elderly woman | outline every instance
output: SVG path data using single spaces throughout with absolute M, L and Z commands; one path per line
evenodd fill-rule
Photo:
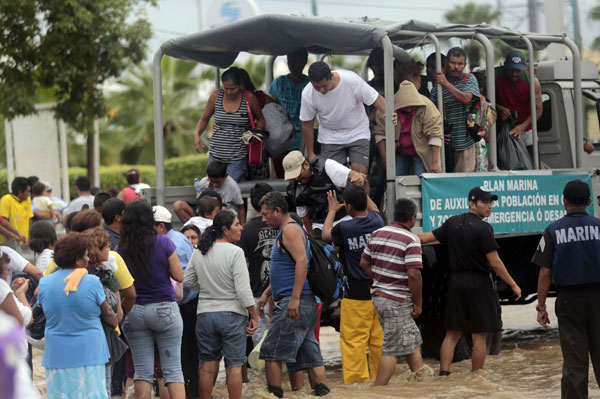
M 183 323 L 176 301 L 175 293 L 170 277 L 179 282 L 183 282 L 183 272 L 173 242 L 165 235 L 157 235 L 154 226 L 154 218 L 152 209 L 148 203 L 141 199 L 127 204 L 122 221 L 121 237 L 117 250 L 123 258 L 135 280 L 134 284 L 137 295 L 134 307 L 124 319 L 122 327 L 131 349 L 135 369 L 134 380 L 136 398 L 150 398 L 154 372 L 154 341 L 160 355 L 162 373 L 171 399 L 185 399 L 184 379 L 181 366 L 181 346 Z
M 42 364 L 46 369 L 47 399 L 70 399 L 89 398 L 102 399 L 107 398 L 105 379 L 105 365 L 109 359 L 108 349 L 100 318 L 113 327 L 117 327 L 117 317 L 108 304 L 102 285 L 98 277 L 87 274 L 88 260 L 88 243 L 81 233 L 72 232 L 57 241 L 54 252 L 54 259 L 58 267 L 56 271 L 41 280 L 39 286 L 38 303 L 43 309 L 46 316 L 45 339 L 45 347 Z
M 213 225 L 204 232 L 190 260 L 184 276 L 184 287 L 199 291 L 196 328 L 201 364 L 199 384 L 202 398 L 211 398 L 212 389 L 218 370 L 219 359 L 224 356 L 227 375 L 228 390 L 230 399 L 240 399 L 242 390 L 242 365 L 246 363 L 246 335 L 251 335 L 256 331 L 258 315 L 255 309 L 245 257 L 243 250 L 234 244 L 240 239 L 243 228 L 238 219 L 233 212 L 225 210 L 218 213 L 213 220 Z M 252 317 L 248 323 L 248 313 Z

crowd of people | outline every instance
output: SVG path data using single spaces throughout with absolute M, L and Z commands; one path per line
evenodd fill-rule
M 415 321 L 423 311 L 422 244 L 438 241 L 447 247 L 451 274 L 446 303 L 445 336 L 440 353 L 439 376 L 449 376 L 455 346 L 462 334 L 470 334 L 473 342 L 472 369 L 484 368 L 486 334 L 501 329 L 491 271 L 507 284 L 518 301 L 522 293 L 498 255 L 492 227 L 486 221 L 498 196 L 475 186 L 468 194 L 469 212 L 451 218 L 431 233 L 414 234 L 418 208 L 411 199 L 397 200 L 393 220 L 385 220 L 370 192 L 369 173 L 372 156 L 386 146 L 382 125 L 386 105 L 381 93 L 383 54 L 374 51 L 368 61 L 376 77 L 368 84 L 352 72 L 330 69 L 324 62 L 314 62 L 303 76 L 308 54 L 304 48 L 287 56 L 291 74 L 276 79 L 268 94 L 256 90 L 242 70 L 233 67 L 222 74 L 223 88 L 212 93 L 196 130 L 195 145 L 200 150 L 203 133 L 214 115 L 206 177 L 199 180 L 196 202 L 176 201 L 172 211 L 139 199 L 144 186 L 135 168 L 126 173 L 128 188 L 95 192 L 86 176 L 75 180 L 76 198 L 68 204 L 52 198 L 49 184 L 17 176 L 11 184 L 11 192 L 0 199 L 0 309 L 15 319 L 19 337 L 14 347 L 32 366 L 26 343 L 44 348 L 42 364 L 46 371 L 47 398 L 105 398 L 131 387 L 136 398 L 149 398 L 155 381 L 162 398 L 210 398 L 223 359 L 229 398 L 241 398 L 248 371 L 247 358 L 254 349 L 265 363 L 266 391 L 278 398 L 284 397 L 282 383 L 285 364 L 293 391 L 303 389 L 305 370 L 313 396 L 330 394 L 319 339 L 321 299 L 315 295 L 307 278 L 312 259 L 311 240 L 320 240 L 337 246 L 348 284 L 347 294 L 341 301 L 340 342 L 344 383 L 374 381 L 375 386 L 389 384 L 398 360 L 404 356 L 415 380 L 420 381 L 428 374 L 421 355 L 422 335 Z M 466 56 L 459 47 L 449 50 L 443 71 L 436 71 L 427 59 L 428 79 L 422 79 L 418 62 L 395 63 L 396 92 L 395 103 L 397 174 L 441 172 L 440 147 L 445 144 L 453 150 L 455 171 L 474 171 L 473 140 L 463 131 L 465 106 L 480 94 L 476 77 L 463 72 Z M 546 327 L 545 296 L 553 275 L 565 300 L 579 301 L 586 318 L 592 310 L 600 279 L 592 255 L 580 257 L 581 269 L 574 278 L 562 269 L 579 249 L 562 245 L 571 240 L 555 240 L 561 229 L 590 229 L 600 223 L 584 212 L 591 196 L 587 184 L 576 180 L 566 185 L 564 195 L 568 215 L 546 230 L 533 261 L 541 266 L 538 321 Z M 283 179 L 289 181 L 286 196 L 262 181 L 254 185 L 247 205 L 237 184 L 248 176 L 247 149 L 240 141 L 252 117 L 258 129 L 266 127 L 260 108 L 271 101 L 279 102 L 288 112 L 296 131 L 290 147 L 278 160 Z M 596 370 L 600 357 L 593 339 L 598 322 L 586 333 L 574 332 L 582 323 L 561 304 L 561 344 L 565 352 L 563 390 L 583 394 L 589 350 Z M 503 84 L 522 87 L 525 58 L 511 52 L 504 66 Z M 442 116 L 426 95 L 429 82 L 435 99 L 437 82 L 442 86 L 446 115 Z M 29 387 L 11 386 L 11 392 L 32 387 L 24 369 L 17 366 L 2 374 L 28 379 Z M 25 242 L 37 254 L 33 266 L 18 251 Z M 579 240 L 584 254 L 599 250 L 597 240 Z M 514 135 L 524 135 L 532 118 L 528 115 L 515 128 Z M 505 109 L 526 109 L 524 103 L 516 105 L 507 88 Z M 41 325 L 42 337 L 31 333 Z M 314 119 L 320 124 L 315 138 Z

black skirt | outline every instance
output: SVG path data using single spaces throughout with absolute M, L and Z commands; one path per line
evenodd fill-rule
M 446 307 L 445 322 L 445 326 L 446 330 L 450 330 L 461 331 L 467 333 L 476 333 L 498 331 L 501 329 L 501 321 L 498 309 L 498 299 L 490 276 L 486 274 L 475 272 L 456 272 L 451 275 L 449 284 Z

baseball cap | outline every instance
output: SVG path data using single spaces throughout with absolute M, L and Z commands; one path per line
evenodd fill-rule
M 487 201 L 494 200 L 494 201 L 498 199 L 498 196 L 487 191 L 482 190 L 480 187 L 473 187 L 469 192 L 468 198 L 469 200 L 474 202 L 479 201 Z
M 163 206 L 158 205 L 153 207 L 154 221 L 157 223 L 171 223 L 172 220 L 172 216 L 170 212 Z
M 282 163 L 285 172 L 284 179 L 287 180 L 291 180 L 296 178 L 300 175 L 303 163 L 304 163 L 305 159 L 304 155 L 299 151 L 295 150 L 286 155 L 283 160 Z
M 575 179 L 568 182 L 565 186 L 563 191 L 563 195 L 566 201 L 572 204 L 579 205 L 585 205 L 590 198 L 590 190 L 588 184 L 583 181 L 579 179 Z
M 525 61 L 526 59 L 524 54 L 520 51 L 516 50 L 517 51 L 512 51 L 508 53 L 505 59 L 504 67 L 510 69 L 525 70 Z

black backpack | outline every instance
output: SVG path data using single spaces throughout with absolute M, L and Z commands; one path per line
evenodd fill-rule
M 335 300 L 344 298 L 348 287 L 347 278 L 344 273 L 344 269 L 339 259 L 337 250 L 331 245 L 321 240 L 305 235 L 310 244 L 310 251 L 311 255 L 308 270 L 307 277 L 311 290 L 322 302 L 329 303 Z M 285 247 L 280 239 L 281 248 L 288 254 L 290 253 Z

